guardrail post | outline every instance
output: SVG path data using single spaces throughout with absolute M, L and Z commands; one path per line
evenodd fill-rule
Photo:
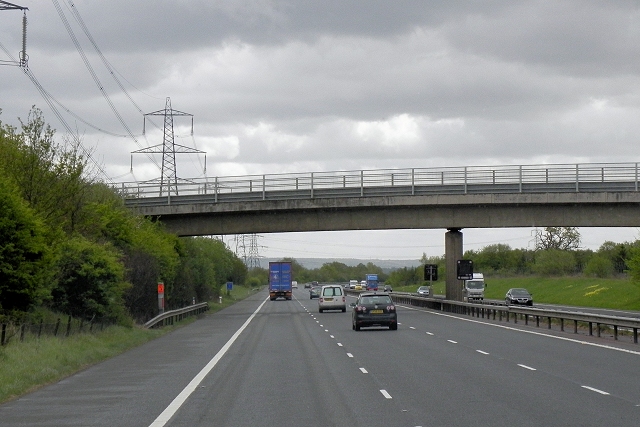
M 364 172 L 362 169 L 360 172 L 360 186 L 361 192 L 360 196 L 363 197 L 364 195 Z
M 218 201 L 218 197 L 219 187 L 218 178 L 216 175 L 214 185 L 214 200 L 216 204 Z
M 548 323 L 548 329 L 551 329 L 551 317 L 547 317 Z
M 618 326 L 616 325 L 614 325 L 614 340 L 618 340 Z
M 576 320 L 574 320 L 574 334 L 577 334 L 578 332 L 578 321 Z
M 638 328 L 633 328 L 633 338 L 634 344 L 638 344 Z
M 635 163 L 635 191 L 638 191 L 638 163 Z
M 311 199 L 315 198 L 314 197 L 314 174 L 315 173 L 311 172 L 310 181 L 311 179 L 310 185 L 311 183 L 310 194 Z
M 579 192 L 579 164 L 576 164 L 576 168 L 575 174 L 576 176 L 575 189 L 576 192 Z
M 266 175 L 263 175 L 262 178 L 262 200 L 266 200 Z

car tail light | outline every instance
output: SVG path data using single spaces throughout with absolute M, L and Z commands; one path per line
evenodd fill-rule
M 395 306 L 393 305 L 389 305 L 391 306 L 387 306 L 387 311 L 395 311 Z
M 366 312 L 366 307 L 362 306 L 357 306 L 356 309 L 356 311 L 361 312 Z
M 342 302 L 346 302 L 345 297 L 344 295 L 342 298 Z

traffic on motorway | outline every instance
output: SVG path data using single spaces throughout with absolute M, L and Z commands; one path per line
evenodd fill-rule
M 156 426 L 313 426 L 398 427 L 491 425 L 496 426 L 637 426 L 640 403 L 640 372 L 632 367 L 640 364 L 640 347 L 634 343 L 597 339 L 520 323 L 508 323 L 395 302 L 395 292 L 347 290 L 336 295 L 336 284 L 317 284 L 332 291 L 339 304 L 320 312 L 320 298 L 310 298 L 310 289 L 301 284 L 290 293 L 271 301 L 268 289 L 254 294 L 220 311 L 202 317 L 137 348 L 0 406 L 0 418 L 2 427 L 80 425 Z M 354 331 L 354 315 L 357 320 L 377 319 L 371 324 L 359 323 L 360 331 Z M 345 297 L 346 311 L 342 312 L 341 299 Z M 413 296 L 422 300 L 434 298 Z

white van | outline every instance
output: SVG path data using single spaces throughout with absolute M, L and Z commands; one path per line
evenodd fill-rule
M 340 285 L 325 285 L 321 287 L 320 295 L 318 301 L 318 306 L 320 314 L 325 310 L 341 310 L 342 312 L 346 312 L 346 302 L 345 295 L 343 289 Z

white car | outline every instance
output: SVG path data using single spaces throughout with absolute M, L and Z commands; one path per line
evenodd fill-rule
M 297 281 L 292 281 L 292 289 L 296 289 L 298 288 L 298 284 Z
M 326 285 L 321 287 L 320 295 L 318 300 L 318 304 L 319 312 L 321 313 L 325 310 L 341 310 L 342 312 L 346 312 L 346 300 L 344 292 L 342 286 L 338 285 Z

